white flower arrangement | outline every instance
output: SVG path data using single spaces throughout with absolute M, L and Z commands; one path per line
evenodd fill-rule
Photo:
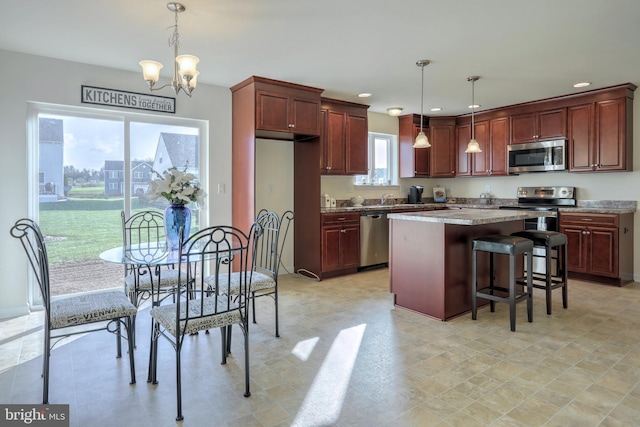
M 172 204 L 186 204 L 192 202 L 202 204 L 207 194 L 200 186 L 196 179 L 195 175 L 191 173 L 186 173 L 186 166 L 183 170 L 179 170 L 175 167 L 172 167 L 161 174 L 154 170 L 151 171 L 156 175 L 157 179 L 150 180 L 149 194 L 155 199 L 164 198 Z

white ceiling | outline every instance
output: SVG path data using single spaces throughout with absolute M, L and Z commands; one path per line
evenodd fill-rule
M 187 10 L 178 16 L 182 52 L 200 56 L 198 82 L 229 87 L 252 75 L 257 75 L 322 88 L 325 96 L 369 104 L 371 111 L 384 112 L 391 106 L 404 106 L 404 113 L 420 113 L 420 68 L 414 64 L 421 58 L 432 62 L 425 69 L 425 113 L 432 115 L 456 115 L 466 113 L 472 97 L 468 75 L 482 76 L 475 86 L 476 101 L 482 110 L 586 90 L 572 88 L 573 82 L 592 81 L 591 89 L 629 82 L 640 84 L 640 1 L 636 0 L 195 0 L 183 0 Z M 139 72 L 140 59 L 154 59 L 164 63 L 164 80 L 170 79 L 172 54 L 167 44 L 174 18 L 163 0 L 0 0 L 0 48 L 10 50 Z M 364 102 L 356 97 L 359 92 L 370 92 L 374 95 Z M 443 107 L 442 113 L 428 113 L 429 107 Z M 140 92 L 147 90 L 141 76 Z

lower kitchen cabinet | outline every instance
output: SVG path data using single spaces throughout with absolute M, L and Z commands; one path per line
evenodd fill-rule
M 322 231 L 321 230 L 322 262 L 322 272 L 347 273 L 356 272 L 359 265 L 359 260 L 360 252 L 359 248 L 360 238 L 360 212 L 352 213 L 330 213 L 321 215 Z
M 580 213 L 567 213 L 561 212 L 559 216 L 560 232 L 566 235 L 568 240 L 567 248 L 568 254 L 567 266 L 570 278 L 586 280 L 609 284 L 622 285 L 633 280 L 633 214 L 602 214 Z

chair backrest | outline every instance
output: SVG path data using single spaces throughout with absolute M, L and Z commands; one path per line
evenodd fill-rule
M 29 262 L 34 274 L 35 279 L 38 283 L 44 306 L 46 315 L 46 327 L 49 323 L 50 303 L 50 286 L 48 260 L 44 237 L 37 223 L 30 219 L 24 218 L 17 221 L 11 229 L 10 232 L 13 237 L 19 239 L 26 253 Z
M 165 239 L 164 216 L 161 212 L 148 210 L 136 213 L 132 215 L 127 219 L 124 211 L 121 212 L 123 239 L 123 245 L 127 246 L 144 243 L 157 244 L 161 244 L 165 243 Z
M 257 234 L 254 241 L 254 256 L 253 265 L 255 270 L 265 273 L 270 273 L 276 280 L 278 275 L 282 252 L 290 224 L 294 216 L 293 211 L 287 211 L 280 217 L 274 212 L 263 209 L 257 215 L 256 222 L 260 227 L 256 230 Z M 286 220 L 286 224 L 283 235 L 281 232 Z
M 186 305 L 185 310 L 177 310 L 176 324 L 178 332 L 185 327 L 183 322 L 189 319 L 221 314 L 239 309 L 244 317 L 248 295 L 248 283 L 251 266 L 250 248 L 252 244 L 252 235 L 256 233 L 254 226 L 249 235 L 232 226 L 213 226 L 201 230 L 181 242 L 179 253 L 179 279 L 181 286 L 180 301 Z M 239 292 L 232 292 L 232 286 L 239 286 Z M 210 283 L 211 277 L 215 278 L 215 289 Z M 232 270 L 237 273 L 232 275 Z M 219 289 L 220 293 L 213 290 Z

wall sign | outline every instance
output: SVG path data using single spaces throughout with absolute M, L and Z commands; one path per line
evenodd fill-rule
M 137 109 L 168 113 L 175 113 L 175 98 L 151 95 L 89 86 L 81 85 L 81 102 L 85 103 Z

